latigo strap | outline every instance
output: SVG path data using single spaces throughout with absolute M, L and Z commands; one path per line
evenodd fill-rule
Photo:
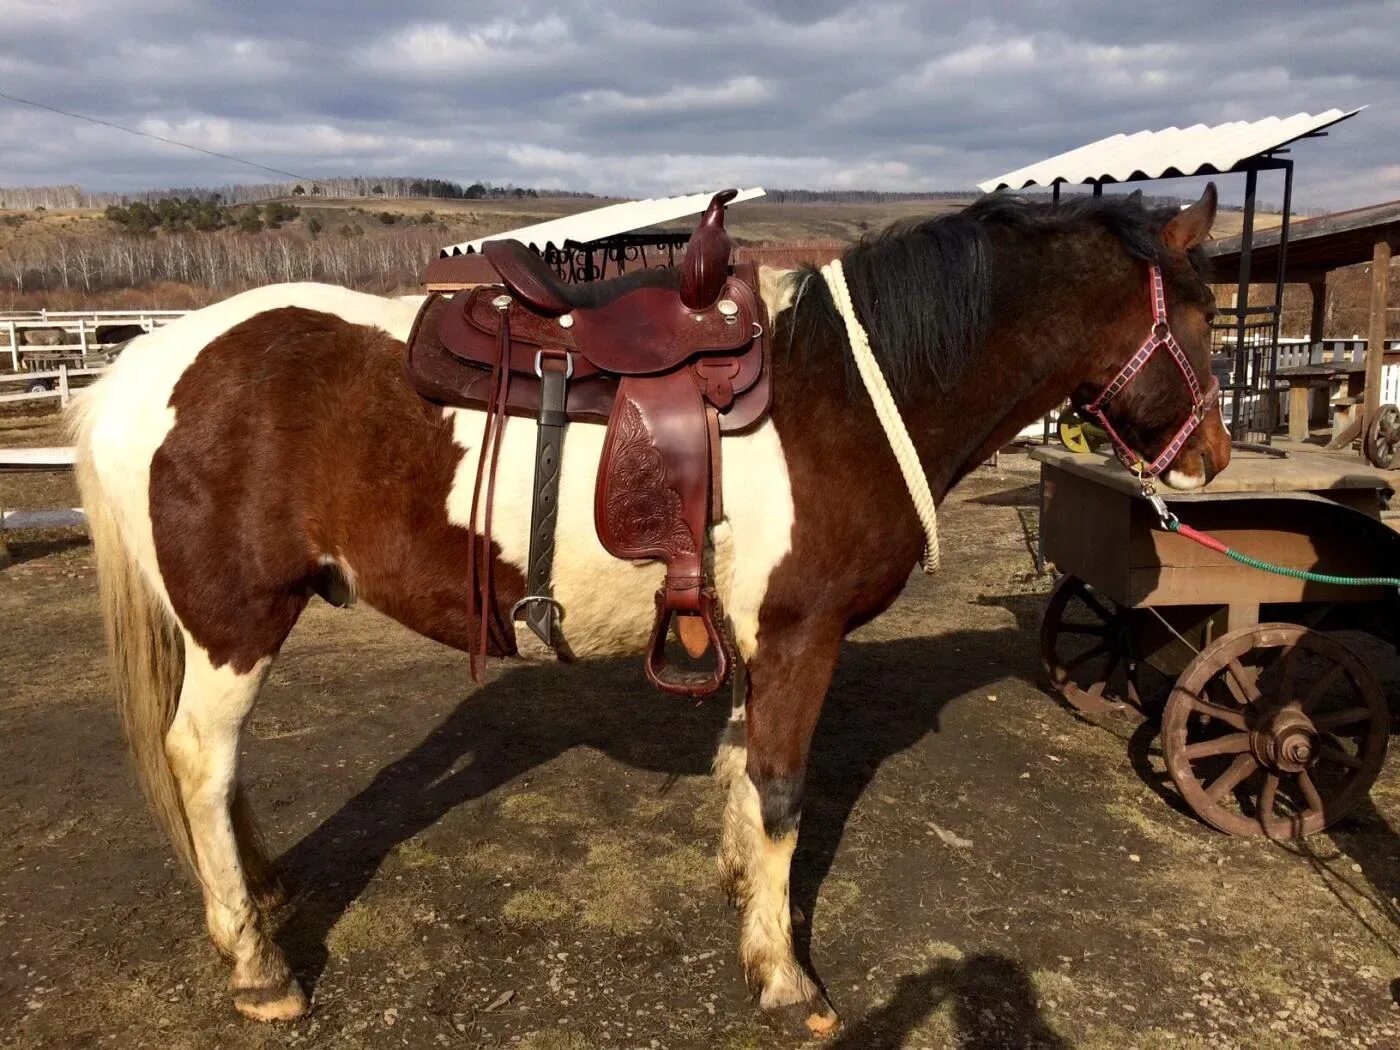
M 559 620 L 560 608 L 553 596 L 551 576 L 553 564 L 566 415 L 567 389 L 573 368 L 571 355 L 562 351 L 541 351 L 539 370 L 541 389 L 534 476 L 535 488 L 532 507 L 526 595 L 511 610 L 512 620 L 523 610 L 523 621 L 546 645 L 556 650 L 560 647 Z

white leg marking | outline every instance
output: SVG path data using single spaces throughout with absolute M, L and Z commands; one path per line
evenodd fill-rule
M 722 732 L 712 766 L 712 773 L 722 786 L 729 788 L 737 778 L 745 775 L 747 754 L 746 739 L 746 729 L 747 670 L 741 660 L 735 668 L 732 684 L 733 696 L 730 716 L 725 728 Z M 725 865 L 721 859 L 721 870 Z
M 733 778 L 725 811 L 720 863 L 722 875 L 732 880 L 733 893 L 741 912 L 740 958 L 748 982 L 759 994 L 762 1008 L 821 1001 L 820 993 L 795 958 L 793 950 L 789 890 L 790 866 L 798 835 L 793 831 L 773 841 L 763 829 L 759 795 L 747 774 Z
M 239 736 L 272 660 L 266 657 L 244 675 L 227 666 L 215 668 L 204 650 L 186 633 L 185 638 L 186 667 L 178 709 L 164 742 L 181 791 L 194 845 L 210 934 L 217 948 L 235 963 L 230 983 L 240 1011 L 263 1020 L 296 1016 L 305 1011 L 306 1001 L 281 954 L 266 934 L 241 864 L 230 809 L 237 781 Z

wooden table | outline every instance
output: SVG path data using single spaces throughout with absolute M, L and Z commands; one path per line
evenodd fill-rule
M 1336 406 L 1331 420 L 1335 444 L 1354 425 L 1364 393 L 1366 365 L 1345 362 L 1290 366 L 1278 369 L 1276 375 L 1287 382 L 1289 390 L 1289 439 L 1302 442 L 1308 440 L 1313 396 L 1316 391 L 1325 391 L 1328 403 Z M 1334 400 L 1339 393 L 1342 400 Z

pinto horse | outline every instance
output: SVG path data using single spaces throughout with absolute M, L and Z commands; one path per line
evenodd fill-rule
M 298 283 L 248 291 L 134 340 L 102 380 L 76 400 L 74 426 L 83 503 L 89 516 L 122 722 L 144 790 L 177 853 L 199 880 L 212 942 L 231 962 L 234 1006 L 252 1019 L 289 1019 L 306 1012 L 309 1002 L 269 932 L 268 914 L 283 896 L 238 775 L 240 733 L 273 661 L 309 599 L 361 600 L 419 633 L 468 651 L 481 613 L 466 577 L 474 540 L 467 527 L 483 413 L 428 405 L 406 383 L 402 356 L 415 305 L 328 286 Z M 1207 236 L 1217 207 L 1213 185 L 1194 206 L 1168 214 L 1146 210 L 1137 198 L 1083 199 L 1052 205 L 989 196 L 960 213 L 893 229 L 852 247 L 842 259 L 851 296 L 937 499 L 1019 430 L 1065 400 L 1102 410 L 1120 439 L 1176 489 L 1202 486 L 1229 461 L 1229 442 L 1218 411 L 1207 401 L 1210 294 L 1189 255 Z M 794 956 L 788 891 L 808 750 L 844 635 L 892 605 L 924 548 L 925 535 L 886 437 L 852 368 L 845 327 L 822 275 L 813 269 L 759 275 L 772 327 L 772 412 L 760 427 L 725 440 L 722 520 L 712 531 L 716 583 L 744 671 L 713 768 L 728 792 L 718 862 L 741 912 L 741 964 L 762 1008 L 786 1010 L 819 1034 L 838 1023 L 827 998 Z M 579 658 L 643 651 L 663 566 L 611 559 L 596 538 L 591 507 L 604 427 L 575 422 L 565 443 L 553 579 L 569 650 Z M 510 419 L 500 445 L 492 555 L 502 609 L 523 595 L 535 433 L 530 420 Z M 1141 349 L 1170 330 L 1177 350 L 1143 357 Z M 1160 271 L 1166 317 L 1159 321 L 1151 290 Z

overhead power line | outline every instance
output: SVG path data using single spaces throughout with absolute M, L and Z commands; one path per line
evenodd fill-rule
M 109 121 L 69 111 L 40 102 L 0 92 L 0 98 L 78 120 L 110 128 L 130 134 L 164 143 L 287 177 L 297 181 L 315 182 L 312 178 L 228 154 L 212 150 L 151 133 L 146 132 Z

